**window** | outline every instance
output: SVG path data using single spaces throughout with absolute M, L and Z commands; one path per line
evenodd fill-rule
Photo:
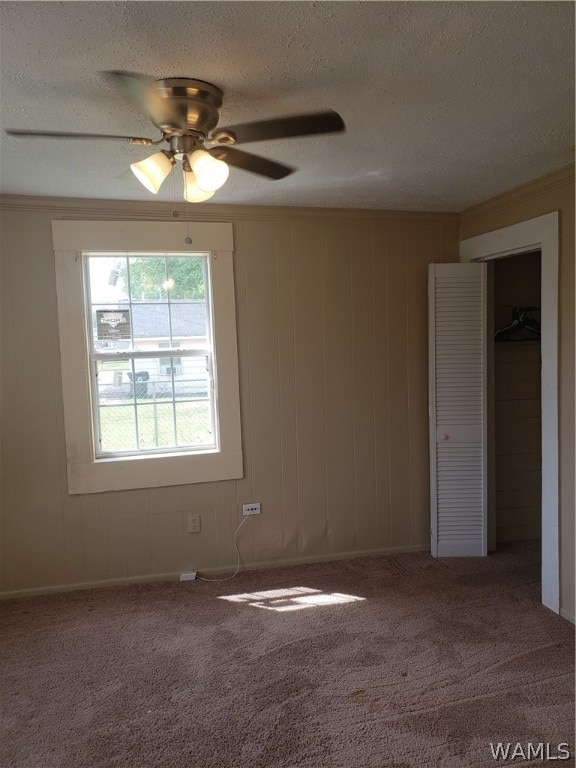
M 214 377 L 209 268 L 209 253 L 168 254 L 89 252 L 83 255 L 93 415 L 96 457 L 164 452 L 168 449 L 194 451 L 217 447 L 214 400 Z M 160 357 L 160 350 L 179 351 L 179 356 Z
M 135 222 L 54 222 L 53 227 L 56 264 L 69 493 L 82 493 L 237 478 L 242 476 L 242 465 L 232 261 L 232 225 Z

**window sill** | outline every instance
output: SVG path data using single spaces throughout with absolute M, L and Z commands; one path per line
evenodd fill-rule
M 70 494 L 96 493 L 105 491 L 157 487 L 235 479 L 241 478 L 243 474 L 242 451 L 196 453 L 190 454 L 175 453 L 158 456 L 136 456 L 100 459 L 89 463 L 80 463 L 68 462 L 68 489 Z

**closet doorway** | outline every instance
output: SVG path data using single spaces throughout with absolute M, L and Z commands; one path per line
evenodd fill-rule
M 539 250 L 541 257 L 541 299 L 540 303 L 541 339 L 541 450 L 542 472 L 541 511 L 542 559 L 542 603 L 558 614 L 560 610 L 560 572 L 559 507 L 559 421 L 558 398 L 558 278 L 559 256 L 559 215 L 557 211 L 464 240 L 460 243 L 460 262 L 490 262 L 515 256 L 526 258 Z M 494 471 L 488 474 L 494 477 Z
M 541 252 L 536 251 L 494 260 L 488 264 L 489 297 L 491 295 L 488 365 L 489 451 L 488 550 L 492 551 L 507 542 L 540 540 L 542 527 L 541 328 Z

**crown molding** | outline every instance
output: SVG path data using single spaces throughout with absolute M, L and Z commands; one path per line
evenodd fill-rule
M 188 218 L 181 209 L 177 217 L 173 216 L 174 204 L 169 202 L 141 201 L 11 195 L 0 195 L 0 209 L 50 213 L 55 217 L 75 219 L 82 217 L 112 219 L 126 219 L 156 221 L 176 220 L 183 221 L 220 221 L 267 220 L 283 221 L 297 219 L 305 221 L 367 221 L 387 223 L 438 223 L 453 224 L 464 223 L 477 217 L 498 211 L 517 201 L 530 199 L 570 184 L 574 184 L 575 165 L 569 165 L 459 212 L 439 212 L 338 208 L 266 206 L 203 204 L 188 209 Z
M 71 198 L 39 197 L 11 195 L 2 195 L 0 199 L 0 209 L 8 210 L 50 213 L 57 218 L 77 219 L 82 217 L 112 219 L 127 219 L 154 221 L 213 221 L 272 220 L 279 221 L 292 220 L 354 222 L 352 221 L 431 223 L 459 224 L 459 216 L 456 212 L 387 211 L 362 209 L 267 206 L 201 204 L 189 210 L 187 218 L 184 210 L 178 210 L 178 217 L 173 216 L 174 205 L 169 202 L 158 202 Z
M 575 174 L 575 166 L 571 164 L 539 178 L 526 183 L 464 210 L 459 214 L 461 222 L 465 223 L 475 218 L 499 211 L 516 202 L 528 200 L 565 186 L 574 184 Z

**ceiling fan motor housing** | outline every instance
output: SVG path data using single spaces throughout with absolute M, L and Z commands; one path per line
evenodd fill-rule
M 223 93 L 216 86 L 203 81 L 185 78 L 172 78 L 158 80 L 151 84 L 151 89 L 158 98 L 158 114 L 154 116 L 153 122 L 167 136 L 180 136 L 187 132 L 199 134 L 205 138 L 212 129 L 217 125 L 219 118 L 219 109 L 222 104 Z M 165 115 L 162 106 L 165 99 L 166 106 Z

